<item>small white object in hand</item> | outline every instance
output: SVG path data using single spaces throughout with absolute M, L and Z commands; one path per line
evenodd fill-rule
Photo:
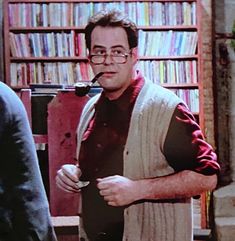
M 79 189 L 87 186 L 87 184 L 88 186 L 90 182 L 88 181 L 78 181 L 76 184 Z

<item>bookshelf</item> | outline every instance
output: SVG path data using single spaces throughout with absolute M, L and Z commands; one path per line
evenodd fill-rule
M 145 75 L 153 81 L 174 89 L 186 102 L 194 113 L 199 113 L 199 92 L 199 51 L 198 44 L 199 26 L 197 22 L 198 0 L 183 0 L 140 1 L 127 0 L 101 1 L 80 1 L 40 0 L 36 1 L 22 0 L 6 0 L 4 4 L 4 14 L 5 76 L 6 83 L 15 88 L 27 87 L 31 84 L 62 84 L 71 86 L 76 82 L 92 79 L 93 75 L 87 60 L 84 35 L 83 30 L 89 16 L 104 8 L 117 8 L 128 14 L 138 25 L 140 41 L 139 46 L 139 61 L 138 68 L 142 70 Z M 165 42 L 162 48 L 161 43 Z
M 204 130 L 204 117 L 201 49 L 200 0 L 157 0 L 153 1 L 147 0 L 140 1 L 132 0 L 94 0 L 90 1 L 86 0 L 79 1 L 45 0 L 5 0 L 4 5 L 4 34 L 5 80 L 7 84 L 14 88 L 29 87 L 30 84 L 53 84 L 72 85 L 76 82 L 92 79 L 93 75 L 86 57 L 84 34 L 84 27 L 89 16 L 104 8 L 116 8 L 124 11 L 137 23 L 140 37 L 139 44 L 139 59 L 137 67 L 152 81 L 170 89 L 179 95 L 188 105 L 197 118 L 200 124 Z M 205 215 L 203 210 L 202 215 L 202 226 L 205 226 Z M 201 208 L 205 211 L 204 203 Z

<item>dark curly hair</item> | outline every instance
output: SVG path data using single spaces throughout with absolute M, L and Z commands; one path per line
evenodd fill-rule
M 90 18 L 86 27 L 85 28 L 85 35 L 86 45 L 89 50 L 90 50 L 91 46 L 91 34 L 93 30 L 96 26 L 101 26 L 105 27 L 106 26 L 119 27 L 123 27 L 127 33 L 128 41 L 130 49 L 137 47 L 138 43 L 138 33 L 137 29 L 136 24 L 127 18 L 127 16 L 123 15 L 120 11 L 114 10 L 102 10 L 96 14 L 91 17 Z

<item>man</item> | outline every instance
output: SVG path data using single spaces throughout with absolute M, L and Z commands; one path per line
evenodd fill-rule
M 0 167 L 0 241 L 55 241 L 56 239 L 53 228 L 51 223 L 48 204 L 40 172 L 34 143 L 27 117 L 26 112 L 22 103 L 15 93 L 6 85 L 0 82 L 0 152 L 1 156 Z
M 137 61 L 137 45 L 138 41 L 136 27 L 133 23 L 116 11 L 99 13 L 91 18 L 85 30 L 86 43 L 89 51 L 89 58 L 94 74 L 103 73 L 98 82 L 103 88 L 103 92 L 90 99 L 84 108 L 78 128 L 78 165 L 64 165 L 58 172 L 56 180 L 59 187 L 68 192 L 82 192 L 81 240 L 101 241 L 192 241 L 192 214 L 191 197 L 198 195 L 207 190 L 213 190 L 216 186 L 219 167 L 216 161 L 216 156 L 210 145 L 205 142 L 200 129 L 193 116 L 182 101 L 171 92 L 146 80 L 138 71 L 137 75 L 134 67 Z M 90 182 L 86 187 L 80 188 L 79 180 Z

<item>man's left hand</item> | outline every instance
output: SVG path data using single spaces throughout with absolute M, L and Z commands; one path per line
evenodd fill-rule
M 125 177 L 117 175 L 113 175 L 115 176 L 111 176 L 103 178 L 98 178 L 97 181 L 98 182 L 97 186 L 100 191 L 100 195 L 102 195 L 103 196 L 105 201 L 107 201 L 108 205 L 115 206 L 122 206 L 127 205 L 137 200 L 138 189 L 137 182 L 129 179 Z

